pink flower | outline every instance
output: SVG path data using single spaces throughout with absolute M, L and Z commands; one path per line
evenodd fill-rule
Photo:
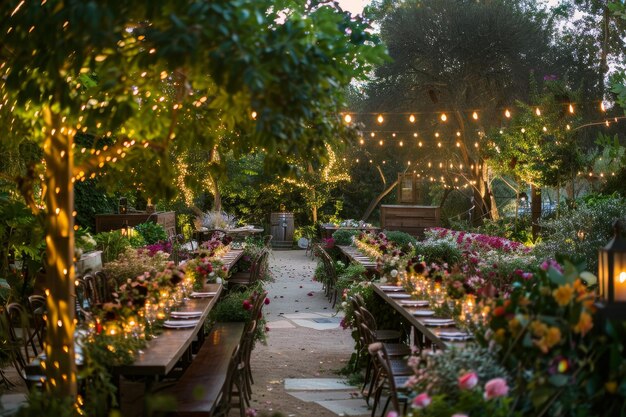
M 501 378 L 495 378 L 485 383 L 485 399 L 489 400 L 489 399 L 501 397 L 508 395 L 509 388 L 505 379 Z
M 245 412 L 246 417 L 256 417 L 257 415 L 257 410 L 252 408 L 247 408 Z
M 398 417 L 398 413 L 395 411 L 389 411 L 386 417 Z
M 423 392 L 415 397 L 412 402 L 412 407 L 418 409 L 422 409 L 426 407 L 431 403 L 431 399 L 427 393 Z
M 246 310 L 251 310 L 252 308 L 252 302 L 251 304 L 250 300 L 247 299 L 243 301 L 243 308 Z
M 468 390 L 473 388 L 477 385 L 478 381 L 478 377 L 476 373 L 474 372 L 467 372 L 459 377 L 458 380 L 459 388 L 462 390 Z

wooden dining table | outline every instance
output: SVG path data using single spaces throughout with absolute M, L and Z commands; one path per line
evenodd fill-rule
M 452 323 L 443 324 L 444 318 L 436 318 L 430 315 L 430 307 L 427 305 L 416 306 L 417 302 L 410 295 L 406 293 L 402 287 L 396 287 L 377 283 L 372 285 L 375 292 L 384 301 L 401 315 L 411 326 L 414 331 L 412 336 L 414 344 L 421 348 L 446 349 L 452 347 L 463 347 L 472 336 L 462 336 L 465 332 L 457 327 Z M 433 321 L 440 321 L 441 324 L 433 325 Z
M 345 258 L 351 262 L 359 264 L 363 266 L 367 270 L 371 272 L 377 269 L 378 265 L 376 261 L 364 254 L 355 247 L 351 246 L 343 246 L 337 245 L 337 247 L 341 252 Z
M 201 313 L 200 318 L 194 318 L 195 326 L 186 328 L 164 328 L 161 334 L 149 342 L 132 364 L 115 366 L 110 368 L 115 376 L 142 376 L 157 380 L 169 374 L 179 361 L 191 361 L 191 345 L 194 340 L 202 341 L 204 334 L 204 324 L 210 312 L 217 302 L 224 286 L 220 284 L 206 284 L 203 291 L 212 295 L 207 297 L 190 299 L 174 310 L 178 312 L 196 312 Z

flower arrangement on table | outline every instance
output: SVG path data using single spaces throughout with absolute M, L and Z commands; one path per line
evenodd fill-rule
M 198 291 L 202 289 L 206 283 L 225 283 L 228 277 L 228 271 L 221 261 L 213 257 L 201 256 L 200 257 L 187 261 L 184 266 L 187 278 L 191 281 L 194 290 Z
M 202 243 L 201 244 L 199 250 L 200 254 L 209 257 L 218 257 L 222 256 L 231 250 L 232 237 L 225 235 L 227 236 L 220 237 L 217 233 L 212 236 L 212 238 Z
M 386 253 L 394 249 L 394 244 L 388 241 L 384 233 L 377 233 L 363 232 L 354 237 L 353 243 L 356 248 L 373 260 L 376 260 L 380 258 Z
M 425 235 L 428 240 L 429 238 L 444 239 L 456 243 L 462 250 L 477 251 L 481 252 L 495 250 L 506 253 L 527 254 L 531 252 L 532 248 L 520 243 L 496 236 L 487 235 L 472 233 L 461 231 L 456 231 L 449 229 L 436 227 L 425 230 Z

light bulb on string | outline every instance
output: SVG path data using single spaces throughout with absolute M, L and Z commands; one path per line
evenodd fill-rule
M 375 137 L 375 133 L 373 132 L 371 132 L 370 135 L 372 138 Z
M 461 132 L 459 131 L 457 131 L 456 134 L 457 137 L 460 137 L 461 136 Z
M 400 141 L 399 144 L 400 147 L 403 147 L 403 141 Z
M 537 116 L 541 116 L 541 110 L 537 107 L 535 111 L 535 112 Z
M 507 109 L 506 108 L 504 115 L 505 113 L 505 117 L 507 118 L 511 118 L 511 112 Z
M 442 113 L 440 117 L 442 122 L 446 122 L 447 120 L 447 115 L 444 113 Z
M 382 124 L 384 122 L 384 118 L 382 114 L 379 114 L 377 118 L 377 122 L 380 124 Z
M 569 104 L 569 110 L 570 114 L 574 114 L 574 108 L 572 104 Z
M 392 137 L 396 138 L 394 137 L 396 137 L 396 133 L 392 133 Z
M 414 133 L 413 135 L 416 139 L 418 137 L 418 133 Z
M 438 139 L 440 135 L 437 131 L 435 134 L 436 139 L 437 137 Z
M 419 141 L 418 143 L 418 147 L 422 147 L 423 145 L 422 141 Z
M 410 124 L 411 123 L 415 123 L 416 119 L 414 115 L 412 113 L 409 117 Z
M 383 146 L 384 143 L 382 139 L 379 141 L 379 145 L 382 146 Z
M 600 108 L 602 112 L 606 112 L 606 107 L 604 101 L 603 101 L 601 102 L 600 103 Z
M 344 122 L 348 124 L 352 122 L 352 118 L 350 114 L 346 114 L 344 117 Z
M 365 142 L 363 138 L 362 137 L 359 141 L 360 145 L 364 145 Z
M 472 115 L 472 117 L 474 120 L 478 120 L 478 114 L 475 110 Z

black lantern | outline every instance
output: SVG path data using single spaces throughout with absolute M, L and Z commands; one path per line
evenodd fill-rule
M 599 283 L 600 297 L 605 305 L 605 313 L 608 318 L 626 318 L 626 241 L 622 237 L 621 223 L 617 221 L 613 224 L 614 230 L 614 237 L 605 247 L 599 250 Z

